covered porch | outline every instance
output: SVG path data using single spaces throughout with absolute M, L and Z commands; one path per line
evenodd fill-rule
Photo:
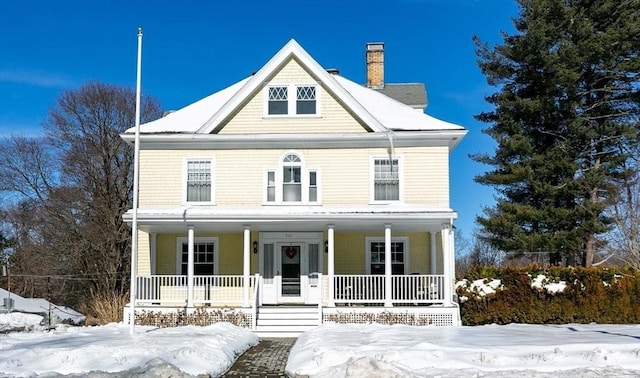
M 140 230 L 146 233 L 139 244 L 149 246 L 147 268 L 139 264 L 138 274 L 133 279 L 136 301 L 125 309 L 125 320 L 129 319 L 131 311 L 161 311 L 224 308 L 245 312 L 255 326 L 260 308 L 278 306 L 311 306 L 317 308 L 319 324 L 347 313 L 427 313 L 447 309 L 452 313 L 452 325 L 459 324 L 458 308 L 453 299 L 453 240 L 452 221 L 455 214 L 450 212 L 397 212 L 379 214 L 346 212 L 328 215 L 315 213 L 284 217 L 271 215 L 244 217 L 221 216 L 219 209 L 216 216 L 200 217 L 195 213 L 177 220 L 155 218 L 140 212 Z M 178 255 L 182 260 L 175 263 L 183 268 L 174 275 L 159 269 L 159 239 L 166 239 L 166 235 L 176 235 Z M 201 260 L 207 260 L 206 248 L 199 244 L 201 239 L 211 240 L 215 271 L 205 275 L 197 271 Z M 232 254 L 237 262 L 232 269 L 216 261 Z M 234 236 L 238 241 L 234 244 L 226 241 Z M 235 274 L 226 274 L 235 269 Z

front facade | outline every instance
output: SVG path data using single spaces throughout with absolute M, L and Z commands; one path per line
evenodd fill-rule
M 137 264 L 136 276 L 131 278 L 136 291 L 135 312 L 223 308 L 245 313 L 249 326 L 259 330 L 261 314 L 279 307 L 311 307 L 318 322 L 340 319 L 358 321 L 374 314 L 410 314 L 426 323 L 459 325 L 458 307 L 452 300 L 454 253 L 452 225 L 456 215 L 449 205 L 449 154 L 466 132 L 464 128 L 432 118 L 423 113 L 426 97 L 405 105 L 384 93 L 385 88 L 400 91 L 406 97 L 411 88 L 385 86 L 382 77 L 381 43 L 367 46 L 368 86 L 359 85 L 321 67 L 302 47 L 292 40 L 256 73 L 246 79 L 160 119 L 141 126 Z M 133 129 L 121 135 L 126 142 L 134 143 Z M 126 309 L 125 320 L 130 316 L 131 307 Z M 124 217 L 131 223 L 131 210 Z

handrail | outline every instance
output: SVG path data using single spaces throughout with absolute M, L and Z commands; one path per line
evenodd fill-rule
M 257 321 L 259 302 L 259 292 L 260 294 L 259 288 L 262 282 L 261 278 L 259 273 L 256 273 L 254 277 L 255 277 L 254 284 L 254 290 L 253 294 L 254 296 L 252 304 L 252 330 L 257 330 Z

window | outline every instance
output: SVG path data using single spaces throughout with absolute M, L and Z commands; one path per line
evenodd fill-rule
M 398 201 L 400 197 L 399 162 L 398 158 L 375 158 L 373 164 L 373 197 L 374 201 Z
M 187 163 L 186 196 L 186 202 L 212 202 L 212 165 L 211 160 L 206 160 L 188 160 Z
M 294 154 L 288 154 L 283 161 L 283 202 L 299 202 L 302 200 L 301 195 L 301 162 L 299 157 Z
M 265 172 L 265 187 L 266 189 L 264 198 L 266 203 L 290 203 L 294 204 L 307 203 L 318 203 L 320 196 L 320 189 L 319 184 L 320 178 L 318 169 L 307 169 L 301 155 L 297 153 L 290 152 L 284 155 L 279 163 L 280 167 L 277 169 L 267 169 Z
M 309 174 L 309 202 L 317 202 L 317 172 L 315 171 L 310 171 Z
M 274 202 L 276 197 L 275 177 L 276 173 L 275 171 L 268 171 L 267 174 L 267 202 Z
M 384 238 L 367 238 L 367 252 L 368 258 L 367 274 L 385 274 L 385 243 Z M 392 272 L 393 275 L 402 275 L 406 274 L 408 263 L 407 238 L 393 238 L 391 242 Z
M 213 275 L 218 273 L 217 260 L 217 238 L 197 238 L 194 242 L 194 275 Z M 178 274 L 187 275 L 188 267 L 188 238 L 178 238 Z
M 287 87 L 269 87 L 268 114 L 273 115 L 279 115 L 288 114 L 288 91 Z
M 317 89 L 316 85 L 279 85 L 277 86 L 271 86 L 267 87 L 267 102 L 265 114 L 274 116 L 295 115 L 318 115 L 318 106 Z
M 297 87 L 296 106 L 296 114 L 316 114 L 316 88 L 312 86 Z

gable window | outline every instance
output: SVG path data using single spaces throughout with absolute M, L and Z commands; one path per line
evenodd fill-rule
M 196 238 L 194 245 L 194 275 L 213 275 L 218 273 L 217 258 L 217 238 Z M 188 243 L 187 238 L 178 238 L 178 274 L 183 275 L 187 275 L 188 267 Z
M 316 114 L 316 88 L 312 86 L 304 86 L 302 87 L 297 87 L 296 106 L 296 114 Z
M 367 248 L 367 274 L 385 274 L 385 243 L 384 238 L 366 238 Z M 408 269 L 408 240 L 405 238 L 392 238 L 391 245 L 391 255 L 392 259 L 391 264 L 393 275 L 405 275 Z
M 373 199 L 375 201 L 399 201 L 400 196 L 399 158 L 374 158 L 372 171 Z
M 288 114 L 288 88 L 283 86 L 277 87 L 269 87 L 268 114 L 273 115 L 281 115 Z
M 191 159 L 186 161 L 186 202 L 212 202 L 212 163 L 210 159 Z
M 289 85 L 277 85 L 267 87 L 267 91 L 266 95 L 267 99 L 265 114 L 271 116 L 294 116 L 298 115 L 303 116 L 318 115 L 318 108 L 317 85 Z
M 311 203 L 318 203 L 320 196 L 319 179 L 319 171 L 315 169 L 310 169 L 306 167 L 304 161 L 300 155 L 296 153 L 288 153 L 283 156 L 279 163 L 279 167 L 266 170 L 265 175 L 265 203 L 288 203 L 292 204 Z

